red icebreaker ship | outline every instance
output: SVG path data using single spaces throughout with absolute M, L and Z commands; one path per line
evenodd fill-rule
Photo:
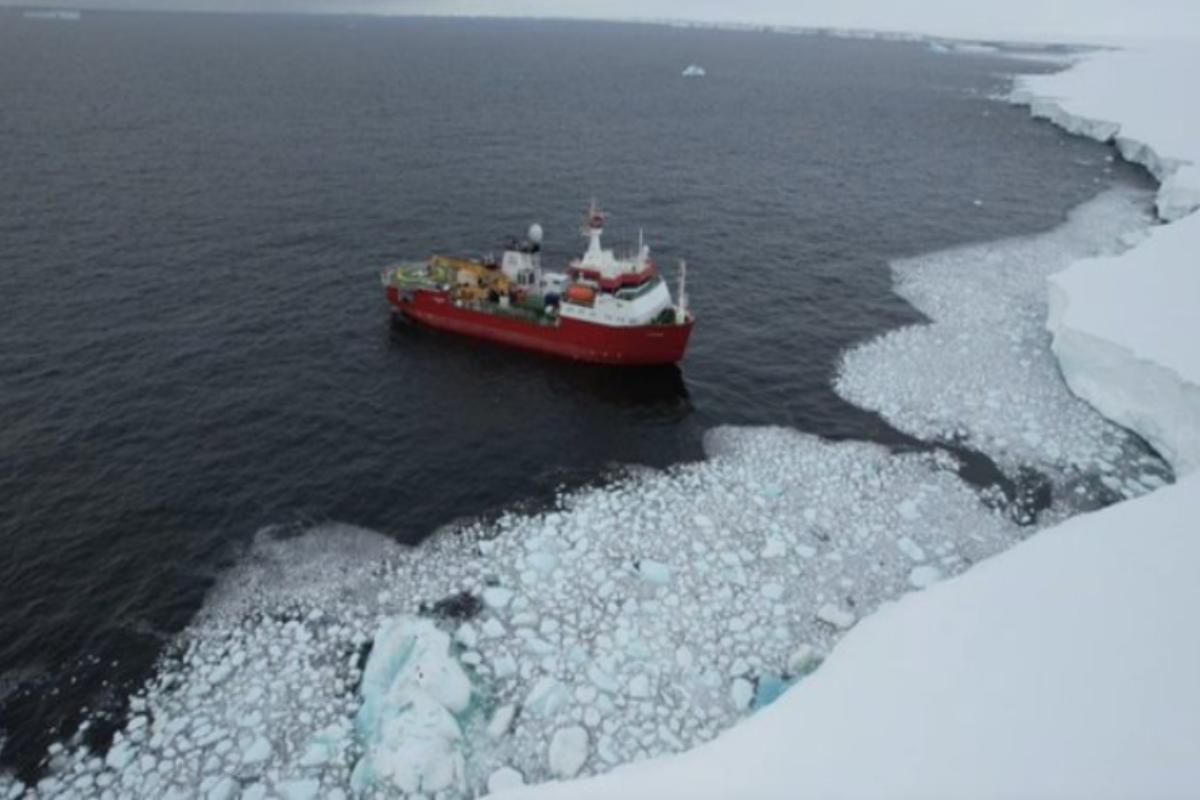
M 425 263 L 392 267 L 381 275 L 388 300 L 398 315 L 429 327 L 575 360 L 609 364 L 642 365 L 676 363 L 683 358 L 694 322 L 687 309 L 685 264 L 680 264 L 677 305 L 666 284 L 658 274 L 648 246 L 640 242 L 636 254 L 622 258 L 600 245 L 605 216 L 592 204 L 582 233 L 590 240 L 583 257 L 572 260 L 565 274 L 543 270 L 541 262 L 542 227 L 533 224 L 525 242 L 512 242 L 501 258 L 465 259 L 434 255 Z

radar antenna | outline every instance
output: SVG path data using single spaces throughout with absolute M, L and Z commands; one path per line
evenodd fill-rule
M 679 263 L 678 290 L 677 288 L 678 300 L 676 308 L 676 320 L 677 324 L 684 324 L 687 319 L 687 313 L 688 299 L 686 287 L 686 276 L 687 270 L 685 261 L 681 259 Z

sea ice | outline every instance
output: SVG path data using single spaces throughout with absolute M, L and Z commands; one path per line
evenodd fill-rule
M 252 740 L 242 753 L 241 760 L 243 764 L 255 764 L 266 761 L 271 756 L 272 748 L 269 740 L 264 736 L 258 736 Z
M 515 717 L 516 709 L 515 705 L 511 704 L 507 704 L 497 708 L 493 713 L 487 727 L 488 735 L 494 739 L 498 739 L 505 735 L 509 730 Z
M 454 787 L 463 788 L 464 766 L 459 744 L 462 734 L 456 715 L 466 711 L 471 696 L 471 683 L 449 651 L 451 638 L 429 620 L 404 616 L 386 621 L 376 635 L 361 683 L 362 704 L 355 721 L 365 751 L 354 769 L 352 781 L 358 792 L 381 783 L 409 793 L 443 791 Z
M 316 800 L 320 794 L 320 782 L 314 779 L 296 779 L 298 780 L 283 781 L 277 787 L 284 800 Z
M 801 643 L 789 656 L 786 663 L 786 672 L 791 675 L 802 675 L 814 669 L 819 660 L 819 656 L 813 647 L 806 643 Z
M 543 676 L 536 681 L 526 696 L 523 707 L 527 713 L 544 718 L 552 717 L 557 710 L 568 700 L 566 688 L 553 677 Z
M 399 691 L 381 711 L 376 727 L 362 729 L 366 750 L 354 769 L 351 782 L 356 792 L 363 792 L 374 786 L 383 785 L 405 793 L 434 793 L 454 789 L 461 791 L 464 787 L 464 765 L 460 744 L 462 733 L 457 721 L 447 709 L 427 693 L 415 688 L 407 688 Z
M 482 594 L 484 603 L 490 608 L 497 610 L 504 609 L 512 599 L 514 595 L 513 591 L 504 587 L 494 586 L 485 589 Z
M 916 588 L 922 589 L 928 587 L 942 578 L 942 571 L 935 566 L 929 565 L 923 565 L 914 568 L 909 575 L 909 583 Z
M 550 741 L 548 752 L 548 761 L 550 772 L 560 778 L 570 778 L 579 773 L 587 759 L 589 751 L 589 737 L 587 731 L 579 726 L 572 726 L 555 731 Z
M 670 581 L 671 575 L 670 567 L 664 563 L 650 559 L 643 559 L 638 562 L 637 568 L 640 575 L 648 582 L 660 585 L 665 585 Z
M 525 785 L 524 779 L 520 772 L 510 767 L 501 767 L 489 775 L 486 786 L 488 794 L 496 794 L 507 790 L 521 787 Z
M 730 700 L 736 710 L 741 711 L 747 709 L 753 700 L 754 696 L 754 687 L 752 683 L 744 678 L 736 678 L 732 683 L 730 687 Z
M 854 614 L 831 603 L 827 603 L 819 608 L 816 613 L 817 619 L 842 630 L 852 627 L 856 619 Z
M 925 551 L 960 555 L 951 573 L 1020 539 L 1021 530 L 980 502 L 941 458 L 927 454 L 896 455 L 872 444 L 827 442 L 785 429 L 723 429 L 709 433 L 707 461 L 626 477 L 608 486 L 562 495 L 552 510 L 468 525 L 411 550 L 350 527 L 326 526 L 284 541 L 263 533 L 253 555 L 225 576 L 206 607 L 136 703 L 147 712 L 132 718 L 123 737 L 133 756 L 124 770 L 108 770 L 121 797 L 159 796 L 170 786 L 192 786 L 190 775 L 251 781 L 276 796 L 285 781 L 318 780 L 323 795 L 350 786 L 366 791 L 423 791 L 463 797 L 483 790 L 496 770 L 510 767 L 532 782 L 553 778 L 547 747 L 557 732 L 581 728 L 589 735 L 579 773 L 705 741 L 734 722 L 784 675 L 804 675 L 858 616 L 909 590 L 913 563 L 894 543 L 903 537 Z M 514 586 L 522 590 L 481 602 L 476 617 L 452 622 L 418 615 L 442 599 Z M 531 553 L 556 553 L 557 566 L 528 585 L 520 583 Z M 163 765 L 160 784 L 141 783 L 131 765 L 143 755 L 155 755 Z M 64 777 L 90 772 L 83 749 L 64 753 Z M 196 760 L 166 758 L 186 741 Z M 911 498 L 921 498 L 917 519 L 899 510 Z M 833 624 L 818 621 L 814 611 L 827 603 Z M 578 732 L 559 742 L 578 744 Z M 225 739 L 237 745 L 217 754 Z
M 900 537 L 896 542 L 897 548 L 912 560 L 918 562 L 926 560 L 926 555 L 923 549 L 908 537 Z
M 478 641 L 478 634 L 474 626 L 467 622 L 463 622 L 455 632 L 455 641 L 467 648 L 474 648 Z

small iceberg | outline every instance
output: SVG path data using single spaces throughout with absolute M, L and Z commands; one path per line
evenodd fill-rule
M 354 721 L 361 745 L 361 755 L 350 777 L 356 796 L 374 790 L 435 794 L 443 792 L 466 793 L 462 717 L 470 705 L 472 690 L 470 680 L 451 651 L 451 638 L 428 619 L 403 616 L 385 620 L 378 630 L 359 685 L 362 702 Z
M 682 73 L 682 77 L 703 77 L 707 74 L 704 68 L 696 64 L 692 64 L 685 68 Z
M 23 17 L 27 19 L 36 19 L 75 22 L 81 20 L 81 14 L 79 11 L 63 9 L 47 9 L 45 10 L 27 10 L 23 13 Z

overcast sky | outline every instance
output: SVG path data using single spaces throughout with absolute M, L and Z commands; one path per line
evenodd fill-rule
M 1200 0 L 821 0 L 696 0 L 690 3 L 667 0 L 461 0 L 74 0 L 0 0 L 3 5 L 184 10 L 323 12 L 404 14 L 456 14 L 628 18 L 663 18 L 868 28 L 968 36 L 1076 40 L 1094 38 L 1158 36 L 1163 35 L 1200 37 Z

